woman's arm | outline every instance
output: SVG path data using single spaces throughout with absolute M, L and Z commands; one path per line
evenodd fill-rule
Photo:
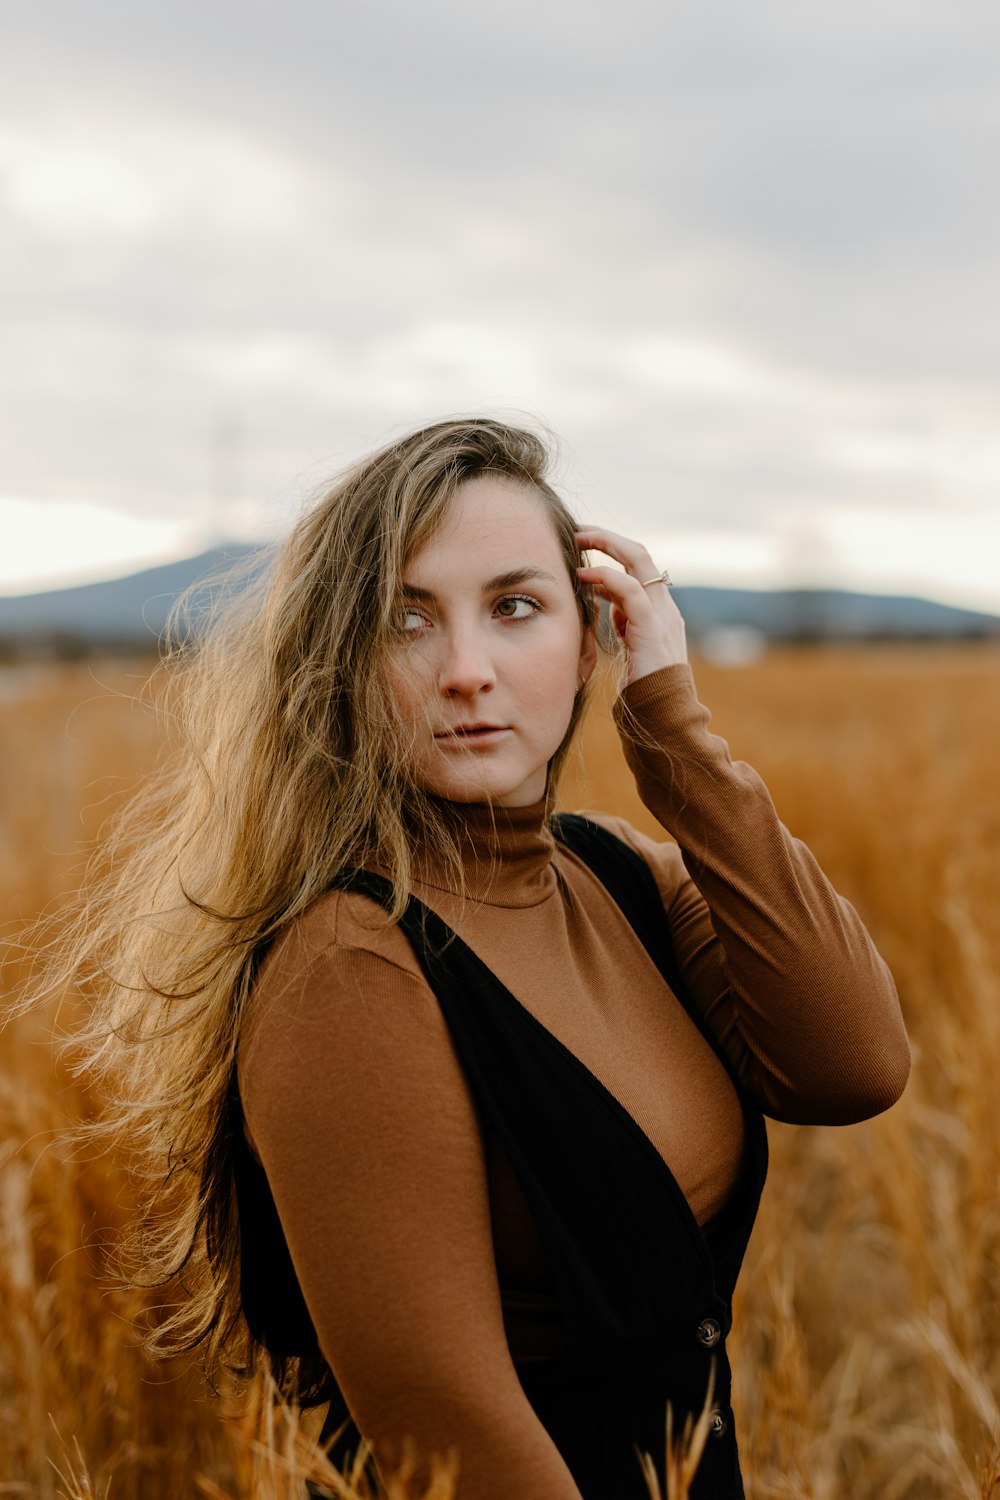
M 845 1123 L 878 1113 L 899 1098 L 909 1073 L 909 1048 L 892 978 L 851 904 L 833 890 L 810 851 L 781 824 L 763 781 L 746 762 L 732 762 L 726 742 L 708 731 L 709 713 L 697 699 L 687 653 L 684 622 L 647 550 L 640 544 L 604 529 L 578 533 L 579 545 L 602 551 L 623 565 L 625 573 L 604 566 L 580 568 L 580 580 L 606 599 L 626 656 L 627 683 L 614 713 L 642 801 L 678 843 L 686 877 L 678 870 L 676 850 L 632 834 L 660 881 L 674 944 L 689 990 L 746 1086 L 773 1117 L 803 1123 Z
M 402 1434 L 410 1433 L 424 1453 L 457 1444 L 460 1456 L 458 1491 L 463 1500 L 507 1500 L 512 1493 L 535 1500 L 581 1500 L 576 1483 L 522 1390 L 506 1342 L 494 1259 L 484 1153 L 474 1105 L 437 1001 L 418 972 L 405 938 L 395 928 L 399 964 L 377 954 L 333 943 L 309 952 L 300 941 L 278 946 L 262 973 L 239 1061 L 240 1087 L 249 1129 L 269 1179 L 298 1277 L 322 1348 L 361 1432 L 372 1441 L 381 1467 L 398 1464 Z
M 895 1102 L 905 1086 L 911 1058 L 893 980 L 852 905 L 832 888 L 809 849 L 782 825 L 762 778 L 747 764 L 731 759 L 726 741 L 708 731 L 709 713 L 697 698 L 690 666 L 675 663 L 629 684 L 614 710 L 625 754 L 644 803 L 676 841 L 680 851 L 615 823 L 614 830 L 630 841 L 649 863 L 659 883 L 685 985 L 746 1086 L 772 1117 L 800 1123 L 846 1123 L 874 1115 Z

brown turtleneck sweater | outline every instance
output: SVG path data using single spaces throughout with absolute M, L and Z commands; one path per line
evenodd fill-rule
M 400 929 L 372 926 L 376 908 L 360 894 L 333 892 L 317 901 L 271 950 L 256 987 L 239 1052 L 239 1079 L 251 1143 L 265 1166 L 319 1341 L 359 1427 L 387 1463 L 397 1461 L 399 1435 L 410 1431 L 424 1450 L 459 1444 L 461 1500 L 580 1500 L 576 1483 L 521 1389 L 514 1363 L 559 1349 L 559 1326 L 543 1248 L 516 1180 L 492 1135 L 485 1139 L 442 1013 Z M 615 718 L 643 801 L 676 843 L 654 841 L 613 816 L 591 814 L 640 853 L 655 874 L 685 983 L 753 1099 L 773 1118 L 802 1123 L 847 1123 L 872 1116 L 896 1101 L 908 1076 L 909 1050 L 891 976 L 850 904 L 834 892 L 810 852 L 781 825 L 761 778 L 712 733 L 686 663 L 661 669 L 628 687 Z M 413 892 L 455 928 L 513 994 L 615 1094 L 663 1156 L 703 1225 L 722 1207 L 742 1160 L 743 1118 L 732 1083 L 713 1051 L 669 992 L 613 900 L 577 858 L 553 842 L 540 804 L 511 810 L 464 806 L 465 906 L 432 868 Z

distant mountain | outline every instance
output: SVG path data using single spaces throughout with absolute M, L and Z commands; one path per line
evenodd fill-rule
M 187 587 L 245 559 L 255 548 L 233 543 L 216 548 L 190 558 L 140 571 L 122 578 L 17 597 L 0 597 L 0 642 L 10 646 L 51 643 L 57 645 L 129 645 L 152 650 L 165 625 L 170 605 Z
M 677 588 L 673 591 L 690 633 L 695 636 L 720 627 L 749 626 L 774 639 L 838 638 L 1000 636 L 1000 617 L 945 605 L 917 597 L 873 595 L 842 590 L 806 589 L 765 591 L 698 587 Z
M 770 639 L 784 640 L 986 636 L 1000 639 L 1000 617 L 955 608 L 914 597 L 879 596 L 836 590 L 745 590 L 678 586 L 673 592 L 694 641 L 726 627 L 745 627 Z M 245 558 L 255 549 L 234 543 L 178 562 L 109 581 L 18 597 L 0 598 L 0 649 L 15 653 L 25 650 L 86 650 L 92 645 L 152 649 L 164 626 L 171 602 L 189 585 Z

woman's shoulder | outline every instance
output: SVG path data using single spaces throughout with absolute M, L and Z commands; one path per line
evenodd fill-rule
M 331 891 L 321 896 L 281 931 L 261 963 L 241 1023 L 236 1062 L 247 1137 L 253 1151 L 291 1110 L 328 1117 L 331 1091 L 356 1101 L 360 1080 L 382 1070 L 386 1077 L 416 1066 L 428 1069 L 447 1067 L 448 1028 L 400 926 L 386 923 L 382 907 L 352 891 Z
M 399 925 L 386 923 L 384 910 L 374 899 L 354 890 L 331 889 L 318 897 L 280 932 L 263 961 L 258 980 L 258 987 L 273 981 L 279 975 L 287 977 L 311 971 L 318 963 L 336 965 L 339 960 L 348 965 L 356 954 L 369 953 L 399 967 L 416 971 L 417 965 L 412 949 Z
M 332 890 L 322 894 L 278 933 L 260 964 L 248 1002 L 240 1039 L 243 1053 L 252 1042 L 255 1050 L 262 1036 L 315 1014 L 319 1002 L 328 1013 L 339 1008 L 341 1001 L 362 993 L 369 1001 L 383 991 L 393 994 L 400 984 L 422 978 L 412 947 L 398 924 L 386 924 L 383 908 L 360 892 Z

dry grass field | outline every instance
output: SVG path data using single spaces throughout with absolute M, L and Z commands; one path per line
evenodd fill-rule
M 734 1355 L 744 1468 L 750 1500 L 913 1500 L 1000 1495 L 1000 918 L 1000 650 L 971 646 L 783 650 L 739 671 L 694 662 L 700 694 L 733 752 L 763 774 L 785 823 L 811 846 L 833 882 L 857 907 L 896 976 L 915 1054 L 911 1083 L 900 1105 L 873 1122 L 838 1129 L 771 1126 L 772 1170 L 740 1289 Z M 101 1249 L 129 1208 L 129 1182 L 110 1160 L 75 1158 L 58 1144 L 61 1126 L 93 1105 L 70 1083 L 46 1040 L 51 1017 L 11 1024 L 0 1043 L 0 1495 L 270 1500 L 304 1493 L 292 1476 L 295 1424 L 223 1408 L 203 1391 L 197 1369 L 180 1362 L 154 1367 L 139 1353 L 130 1320 L 140 1304 L 110 1281 Z M 8 933 L 71 888 L 84 843 L 157 753 L 161 735 L 154 716 L 132 699 L 146 676 L 144 663 L 97 663 L 10 671 L 0 677 L 0 921 Z M 632 789 L 605 712 L 595 713 L 564 798 L 568 805 L 614 810 L 652 828 Z M 7 983 L 17 979 L 19 955 L 11 949 Z

